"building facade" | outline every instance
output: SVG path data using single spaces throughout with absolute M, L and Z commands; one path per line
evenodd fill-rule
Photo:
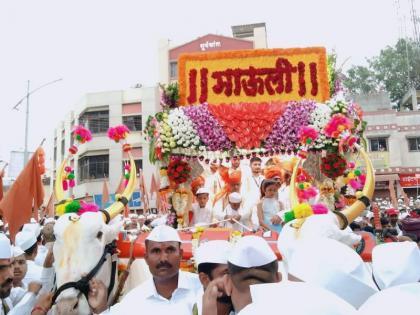
M 165 84 L 176 81 L 178 77 L 178 59 L 181 54 L 186 53 L 201 53 L 217 51 L 253 49 L 262 48 L 267 48 L 267 40 L 265 23 L 259 23 L 257 24 L 253 24 L 232 26 L 233 37 L 212 34 L 208 34 L 191 41 L 175 47 L 170 47 L 170 43 L 169 39 L 164 39 L 159 42 L 159 82 Z
M 102 208 L 109 204 L 102 205 L 102 194 L 104 181 L 109 182 L 109 191 L 111 195 L 110 203 L 114 200 L 115 196 L 114 192 L 118 189 L 122 178 L 124 161 L 128 160 L 127 154 L 123 152 L 121 144 L 114 142 L 107 137 L 107 131 L 110 126 L 125 124 L 131 131 L 127 140 L 132 146 L 132 152 L 138 169 L 143 168 L 146 185 L 150 185 L 152 174 L 155 168 L 148 161 L 148 146 L 142 135 L 142 131 L 148 116 L 154 114 L 159 108 L 159 91 L 157 87 L 142 87 L 119 91 L 111 91 L 86 94 L 79 103 L 75 106 L 75 110 L 69 113 L 56 129 L 54 135 L 53 174 L 55 179 L 56 172 L 64 158 L 68 155 L 68 149 L 73 143 L 72 131 L 76 125 L 83 125 L 92 132 L 93 140 L 79 146 L 77 154 L 72 157 L 69 164 L 75 171 L 76 186 L 68 191 L 69 195 L 77 199 L 82 198 L 95 202 Z M 137 188 L 130 203 L 130 208 L 137 209 L 142 208 L 139 190 Z
M 368 142 L 368 148 L 370 156 L 376 171 L 376 191 L 377 197 L 389 197 L 391 189 L 395 191 L 397 196 L 404 196 L 404 193 L 411 197 L 417 197 L 420 193 L 420 112 L 415 105 L 414 110 L 409 110 L 397 111 L 391 107 L 391 103 L 388 97 L 384 92 L 379 94 L 364 96 L 356 96 L 355 99 L 362 107 L 364 111 L 364 117 L 368 124 L 365 134 Z

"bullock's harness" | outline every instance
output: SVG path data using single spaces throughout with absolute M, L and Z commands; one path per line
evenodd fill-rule
M 117 252 L 116 241 L 114 241 L 105 246 L 103 253 L 100 259 L 93 269 L 86 275 L 79 280 L 74 282 L 69 282 L 62 285 L 56 290 L 53 296 L 52 300 L 52 304 L 55 304 L 56 300 L 61 293 L 65 290 L 72 288 L 76 289 L 88 299 L 89 287 L 89 281 L 92 280 L 99 271 L 107 259 L 107 255 L 109 254 L 111 258 Z M 108 288 L 108 299 L 113 289 L 115 284 L 115 279 L 117 268 L 117 260 L 112 261 L 110 284 Z

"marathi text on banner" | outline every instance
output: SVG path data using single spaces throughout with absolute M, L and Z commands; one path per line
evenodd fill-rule
M 329 97 L 329 88 L 325 47 L 313 48 L 279 49 L 269 49 L 186 54 L 180 56 L 179 63 L 180 105 L 204 103 L 206 102 L 216 104 L 227 103 L 276 101 L 286 101 L 306 99 L 312 99 L 324 103 Z

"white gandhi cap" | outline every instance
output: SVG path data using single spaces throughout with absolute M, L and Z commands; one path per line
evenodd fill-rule
M 234 203 L 241 203 L 242 199 L 241 195 L 239 193 L 235 192 L 234 192 L 229 195 L 229 202 Z
M 227 264 L 229 254 L 232 248 L 232 244 L 227 241 L 223 240 L 213 240 L 215 241 L 210 241 L 202 243 L 197 249 L 195 254 L 196 262 L 197 266 L 203 263 Z
M 0 259 L 10 259 L 12 256 L 12 249 L 9 238 L 8 238 L 2 233 L 0 233 Z
M 37 223 L 31 223 L 27 224 L 24 224 L 22 231 L 29 232 L 34 234 L 36 238 L 40 235 L 41 231 L 40 225 Z
M 270 314 L 279 314 L 279 310 L 273 306 L 273 301 L 277 301 L 281 297 L 282 301 L 286 301 L 283 307 L 286 310 L 292 310 L 289 314 L 298 315 L 356 315 L 357 313 L 354 307 L 334 294 L 322 288 L 318 287 L 302 282 L 292 282 L 287 281 L 279 283 L 274 283 L 251 285 L 250 288 L 253 303 L 245 307 L 240 313 L 241 315 Z
M 372 252 L 372 264 L 373 274 L 376 282 L 381 289 L 387 288 L 392 286 L 416 282 L 420 281 L 420 252 L 416 242 L 394 242 L 392 243 L 386 243 L 375 246 Z
M 169 226 L 165 225 L 160 225 L 155 227 L 147 237 L 146 240 L 157 242 L 168 242 L 173 241 L 182 243 L 181 242 L 181 240 L 177 231 L 173 228 Z
M 13 246 L 13 257 L 15 258 L 24 254 L 26 253 L 21 249 L 21 248 L 17 246 Z
M 209 194 L 210 192 L 208 188 L 203 187 L 201 188 L 200 188 L 197 190 L 196 195 L 203 194 Z
M 300 240 L 296 242 L 293 254 L 288 261 L 288 273 L 307 283 L 322 287 L 332 292 L 355 307 L 358 308 L 372 295 L 378 291 L 372 279 L 371 274 L 358 254 L 353 249 L 342 243 L 333 239 L 321 238 L 311 240 Z
M 51 223 L 55 223 L 55 219 L 53 218 L 46 218 L 44 222 L 45 225 Z
M 410 284 L 400 285 L 383 290 L 374 295 L 363 304 L 359 310 L 358 314 L 362 315 L 385 314 L 383 315 L 391 314 L 395 315 L 400 314 L 416 314 L 420 308 L 420 283 L 414 283 Z
M 239 267 L 245 268 L 249 268 L 262 266 L 271 263 L 278 259 L 268 244 L 263 238 L 256 236 L 245 236 L 238 240 L 236 244 L 233 247 L 228 259 L 228 262 Z
M 15 245 L 20 247 L 21 249 L 25 251 L 34 245 L 37 241 L 37 240 L 33 232 L 24 231 L 20 231 L 22 232 L 17 233 L 15 239 Z

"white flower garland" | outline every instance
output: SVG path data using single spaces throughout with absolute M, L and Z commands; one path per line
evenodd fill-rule
M 195 130 L 192 122 L 184 113 L 181 109 L 177 108 L 169 112 L 168 119 L 168 124 L 172 131 L 173 138 L 170 141 L 171 147 L 175 144 L 176 147 L 190 150 L 194 150 L 199 149 L 200 143 L 200 138 Z

